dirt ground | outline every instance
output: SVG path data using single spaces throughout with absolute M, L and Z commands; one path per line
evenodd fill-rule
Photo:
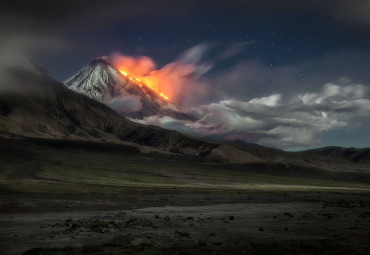
M 260 192 L 245 194 L 238 192 L 234 194 L 197 194 L 151 195 L 133 195 L 122 197 L 98 197 L 38 195 L 2 194 L 0 201 L 0 238 L 1 254 L 188 254 L 370 254 L 370 196 L 366 193 L 340 193 L 270 192 L 264 193 Z

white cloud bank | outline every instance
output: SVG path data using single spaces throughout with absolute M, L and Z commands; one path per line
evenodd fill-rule
M 181 121 L 168 117 L 150 116 L 138 122 L 152 124 L 194 135 L 205 136 L 230 140 L 240 140 L 246 142 L 252 142 L 274 147 L 286 149 L 297 147 L 306 147 L 320 144 L 320 135 L 330 130 L 342 128 L 349 125 L 366 126 L 370 122 L 367 117 L 370 113 L 370 100 L 366 99 L 368 92 L 368 87 L 361 85 L 340 86 L 333 83 L 327 83 L 317 92 L 309 92 L 285 97 L 281 94 L 274 94 L 264 97 L 256 98 L 246 101 L 231 99 L 200 106 L 192 110 L 194 114 L 205 117 L 195 123 Z

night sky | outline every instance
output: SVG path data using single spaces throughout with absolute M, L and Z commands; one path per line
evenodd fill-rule
M 303 149 L 333 145 L 349 147 L 370 147 L 370 103 L 369 99 L 370 71 L 370 2 L 361 0 L 343 1 L 339 0 L 305 1 L 224 1 L 218 4 L 208 1 L 76 1 L 44 2 L 40 1 L 3 3 L 0 9 L 2 66 L 11 61 L 19 54 L 26 55 L 45 69 L 54 78 L 61 81 L 72 74 L 95 58 L 116 53 L 132 57 L 147 56 L 155 62 L 158 70 L 173 62 L 180 63 L 187 62 L 201 69 L 194 78 L 183 90 L 193 91 L 178 103 L 188 111 L 204 116 L 210 126 L 204 127 L 191 126 L 164 118 L 144 120 L 150 124 L 155 124 L 193 134 L 219 139 L 238 140 L 291 150 Z M 203 93 L 196 93 L 200 87 Z

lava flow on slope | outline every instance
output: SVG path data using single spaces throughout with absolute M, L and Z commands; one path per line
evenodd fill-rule
M 156 89 L 151 83 L 149 78 L 144 78 L 145 80 L 145 84 L 141 79 L 137 78 L 136 78 L 130 75 L 125 71 L 119 70 L 121 74 L 122 74 L 127 78 L 133 83 L 140 87 L 146 86 L 147 87 L 154 91 L 163 98 L 167 100 L 169 100 L 168 96 L 164 95 L 164 93 L 156 90 Z

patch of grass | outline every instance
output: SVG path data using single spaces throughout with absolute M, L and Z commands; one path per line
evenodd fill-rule
M 0 189 L 12 192 L 23 192 L 61 194 L 139 194 L 197 192 L 227 192 L 232 190 L 261 191 L 285 190 L 290 191 L 349 191 L 353 190 L 362 191 L 370 191 L 370 185 L 338 177 L 334 174 L 314 169 L 314 175 L 306 175 L 307 169 L 299 169 L 303 174 L 294 174 L 294 169 L 280 169 L 282 165 L 255 165 L 247 166 L 197 162 L 193 160 L 179 159 L 174 160 L 162 155 L 142 154 L 136 151 L 114 145 L 95 146 L 70 142 L 65 144 L 57 144 L 23 143 L 18 141 L 12 144 L 0 146 L 0 151 L 5 159 L 0 162 Z

